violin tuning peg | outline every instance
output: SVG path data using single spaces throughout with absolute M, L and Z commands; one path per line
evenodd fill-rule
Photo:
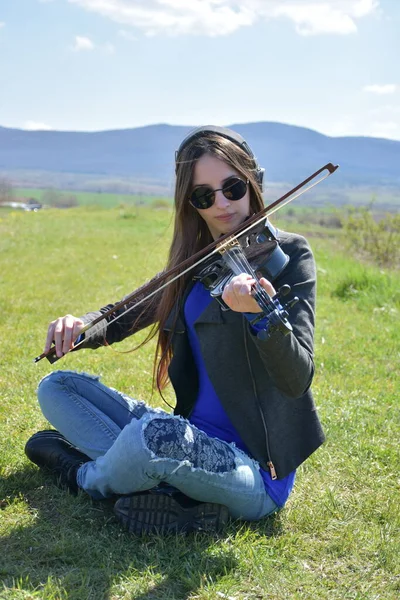
M 289 294 L 291 290 L 291 289 L 290 285 L 286 284 L 284 284 L 284 285 L 280 287 L 278 291 L 278 295 L 283 297 Z
M 273 299 L 279 299 L 286 296 L 290 293 L 291 289 L 290 285 L 286 284 L 285 284 L 279 288 Z
M 300 299 L 296 296 L 295 296 L 285 304 L 285 308 L 286 310 L 290 310 L 299 300 Z

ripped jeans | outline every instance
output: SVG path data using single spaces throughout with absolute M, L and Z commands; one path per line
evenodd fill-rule
M 226 505 L 233 518 L 255 520 L 277 511 L 278 507 L 266 492 L 257 463 L 233 444 L 211 437 L 184 419 L 146 405 L 102 384 L 98 378 L 87 374 L 68 371 L 56 371 L 44 378 L 39 384 L 38 397 L 43 414 L 54 427 L 58 430 L 76 447 L 92 459 L 79 468 L 77 476 L 78 485 L 94 498 L 99 499 L 148 490 L 164 482 L 178 489 L 191 498 L 205 502 L 213 502 Z

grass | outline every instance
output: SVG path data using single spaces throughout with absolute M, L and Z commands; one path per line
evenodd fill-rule
M 34 365 L 31 359 L 42 351 L 48 321 L 68 312 L 78 315 L 118 299 L 138 286 L 163 266 L 171 234 L 171 213 L 137 206 L 134 211 L 82 207 L 65 211 L 52 210 L 27 213 L 2 210 L 0 214 L 1 297 L 0 332 L 2 343 L 0 379 L 0 600 L 131 600 L 217 600 L 302 599 L 395 600 L 400 595 L 399 532 L 399 403 L 398 399 L 400 279 L 398 273 L 383 272 L 372 266 L 362 265 L 344 249 L 339 231 L 303 224 L 298 228 L 308 235 L 316 256 L 319 276 L 314 395 L 328 440 L 299 470 L 295 489 L 283 512 L 257 523 L 232 523 L 220 537 L 182 536 L 135 538 L 122 531 L 113 516 L 111 503 L 92 503 L 83 493 L 75 498 L 60 490 L 23 455 L 24 443 L 31 434 L 47 425 L 37 405 L 34 392 L 40 378 L 53 368 L 68 368 L 101 374 L 104 383 L 163 407 L 160 397 L 151 393 L 152 345 L 124 355 L 107 348 L 70 354 L 52 368 L 45 360 Z M 127 339 L 115 350 L 131 350 L 137 340 Z

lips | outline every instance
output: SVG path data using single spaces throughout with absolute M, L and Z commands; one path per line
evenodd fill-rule
M 227 215 L 222 215 L 214 217 L 216 218 L 216 219 L 223 222 L 228 221 L 229 221 L 234 218 L 234 214 L 225 214 Z

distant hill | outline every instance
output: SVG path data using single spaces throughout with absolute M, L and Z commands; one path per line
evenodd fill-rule
M 160 124 L 130 129 L 93 132 L 28 131 L 0 127 L 0 173 L 15 173 L 21 171 L 42 172 L 44 178 L 51 173 L 75 174 L 82 180 L 83 175 L 90 177 L 127 178 L 131 181 L 143 182 L 161 189 L 171 189 L 174 175 L 174 152 L 191 127 Z M 312 130 L 300 127 L 270 122 L 230 125 L 246 139 L 256 154 L 261 165 L 266 168 L 266 181 L 292 183 L 297 182 L 328 162 L 339 163 L 341 168 L 335 175 L 335 185 L 400 187 L 400 141 L 362 137 L 329 137 Z

